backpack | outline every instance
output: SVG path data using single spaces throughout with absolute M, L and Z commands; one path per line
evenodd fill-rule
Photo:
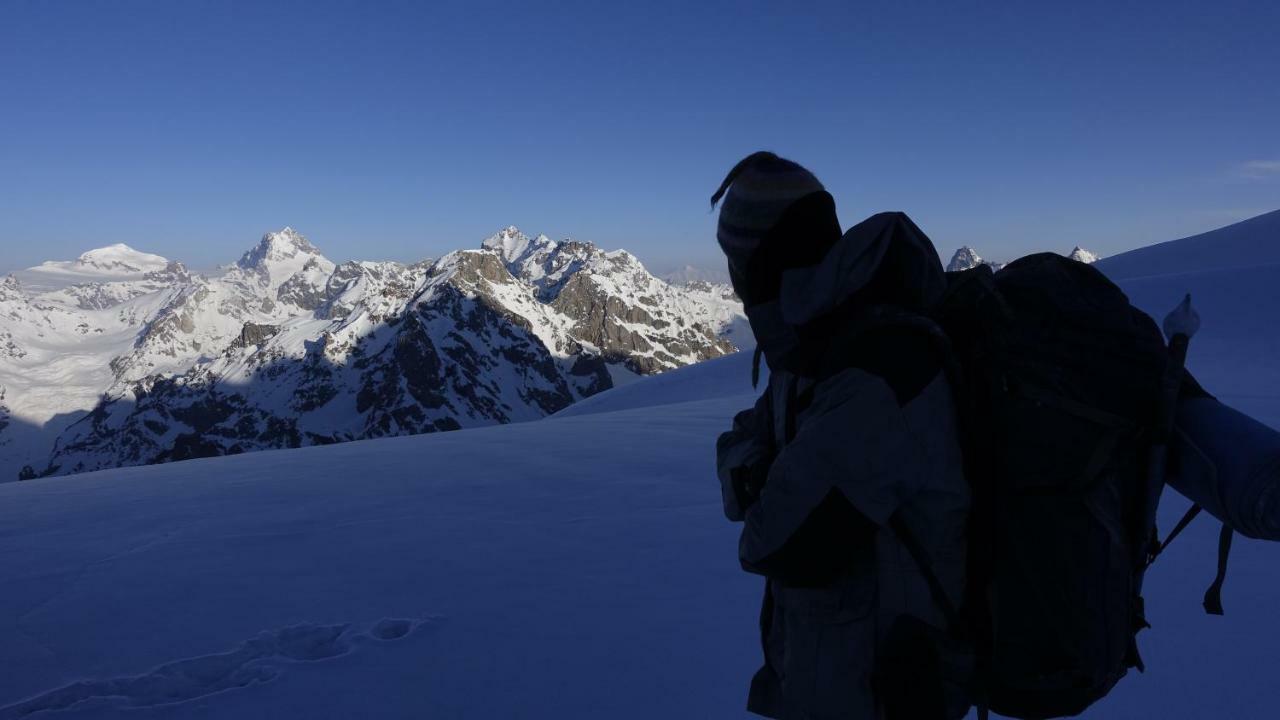
M 930 333 L 942 347 L 959 412 L 967 475 L 973 496 L 966 597 L 962 607 L 953 608 L 905 526 L 893 528 L 921 568 L 953 629 L 973 650 L 976 663 L 972 692 L 981 717 L 990 709 L 1006 716 L 1031 719 L 1077 715 L 1108 693 L 1131 667 L 1143 669 L 1135 634 L 1146 626 L 1140 587 L 1155 534 L 1154 519 L 1162 482 L 1149 479 L 1150 449 L 1158 440 L 1168 353 L 1161 333 L 1150 317 L 1132 307 L 1124 293 L 1094 267 L 1047 252 L 1026 257 L 995 272 L 985 265 L 948 275 L 948 291 L 927 317 L 908 317 L 888 311 L 878 324 L 907 322 Z

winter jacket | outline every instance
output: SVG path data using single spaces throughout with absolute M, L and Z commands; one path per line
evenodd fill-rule
M 923 275 L 909 286 L 919 296 L 901 301 L 926 307 L 942 286 L 941 265 L 928 242 L 902 214 L 875 216 L 846 233 L 819 266 L 786 273 L 777 302 L 747 310 L 771 370 L 769 384 L 753 409 L 741 412 L 717 443 L 718 465 L 726 516 L 744 523 L 738 552 L 744 569 L 767 577 L 760 623 L 765 663 L 752 680 L 747 709 L 773 718 L 961 717 L 969 704 L 959 687 L 967 671 L 965 658 L 949 642 L 943 613 L 901 537 L 904 526 L 953 605 L 959 607 L 964 590 L 965 544 L 969 497 L 963 474 L 955 405 L 938 348 L 923 334 L 896 326 L 852 332 L 858 309 L 880 298 L 867 295 L 884 277 L 847 260 L 872 254 L 894 276 L 892 286 L 900 292 L 904 270 Z

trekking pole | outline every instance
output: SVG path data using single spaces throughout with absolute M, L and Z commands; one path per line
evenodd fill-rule
M 1148 468 L 1147 501 L 1144 527 L 1149 533 L 1146 544 L 1142 546 L 1144 565 L 1149 565 L 1161 548 L 1157 540 L 1155 521 L 1160 496 L 1165 480 L 1169 446 L 1173 435 L 1178 398 L 1184 375 L 1185 363 L 1190 341 L 1200 327 L 1200 315 L 1191 307 L 1191 297 L 1189 293 L 1163 320 L 1163 331 L 1168 341 L 1169 356 L 1162 382 L 1157 432 L 1150 451 Z

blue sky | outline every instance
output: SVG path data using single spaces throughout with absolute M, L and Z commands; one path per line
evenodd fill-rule
M 752 150 L 769 148 L 811 167 L 834 193 L 844 226 L 880 209 L 905 209 L 931 235 L 944 255 L 965 243 L 996 259 L 1081 244 L 1107 254 L 1208 229 L 1280 207 L 1280 4 L 1256 2 L 892 3 L 666 2 L 621 3 L 60 1 L 0 1 L 0 272 L 119 241 L 203 267 L 231 261 L 267 230 L 292 224 L 335 259 L 416 259 L 471 245 L 505 225 L 630 249 L 659 269 L 684 261 L 718 264 L 707 198 L 731 163 Z

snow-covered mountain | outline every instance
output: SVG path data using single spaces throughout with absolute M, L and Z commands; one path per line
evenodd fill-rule
M 481 243 L 481 247 L 410 265 L 388 262 L 333 263 L 297 231 L 287 228 L 264 238 L 216 277 L 196 276 L 177 263 L 119 246 L 91 252 L 70 263 L 48 263 L 0 281 L 0 389 L 6 419 L 0 430 L 0 473 L 59 474 L 265 449 L 320 444 L 540 418 L 613 385 L 750 346 L 739 303 L 726 285 L 673 286 L 650 275 L 634 256 L 576 241 L 557 242 L 508 228 Z M 37 278 L 34 288 L 18 278 Z
M 981 264 L 986 264 L 994 270 L 999 270 L 1007 264 L 983 259 L 974 249 L 968 246 L 963 246 L 955 252 L 946 268 L 947 272 L 968 270 Z M 1100 258 L 1091 252 L 1076 245 L 1068 255 L 1070 259 L 1089 264 L 1096 262 Z
M 1004 264 L 985 260 L 972 248 L 968 246 L 963 246 L 955 252 L 946 268 L 948 272 L 968 270 L 981 264 L 985 264 L 992 267 L 993 270 L 999 270 Z
M 0 280 L 0 385 L 10 422 L 0 432 L 0 480 L 13 480 L 26 465 L 28 476 L 45 467 L 56 433 L 94 407 L 118 379 L 112 368 L 112 359 L 129 353 L 150 322 L 178 290 L 180 283 L 138 295 L 135 288 L 115 294 L 120 285 L 151 281 L 110 278 L 100 283 L 80 283 L 42 292 L 27 287 L 13 275 Z M 103 298 L 101 303 L 81 303 L 85 297 Z
M 1076 245 L 1068 256 L 1070 259 L 1087 264 L 1093 264 L 1099 259 L 1098 255 Z
M 163 257 L 138 251 L 125 244 L 116 244 L 86 252 L 73 261 L 49 261 L 25 271 L 29 276 L 41 278 L 51 285 L 73 284 L 79 282 L 122 281 L 141 278 L 150 273 L 164 271 L 170 262 Z

